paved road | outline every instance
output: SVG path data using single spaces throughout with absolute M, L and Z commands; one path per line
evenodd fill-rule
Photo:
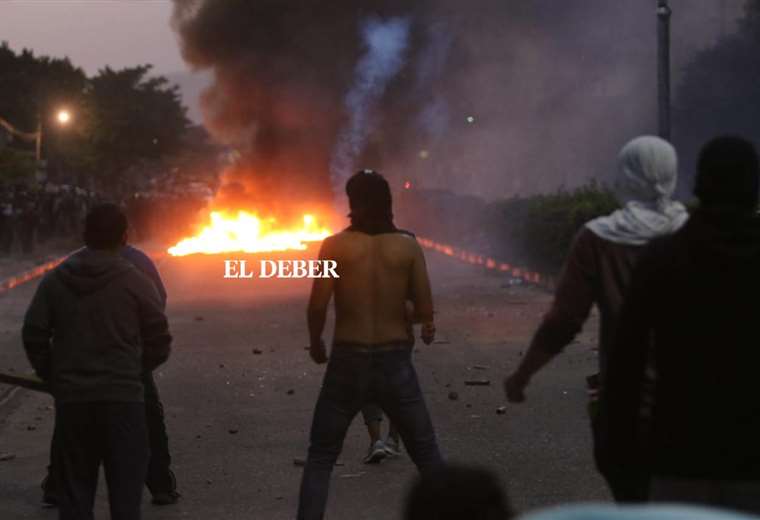
M 304 310 L 309 283 L 296 280 L 222 280 L 223 264 L 220 258 L 166 259 L 160 266 L 170 292 L 169 315 L 175 339 L 173 359 L 156 374 L 166 407 L 175 464 L 183 499 L 177 506 L 158 508 L 145 503 L 146 519 L 293 519 L 301 469 L 292 463 L 305 454 L 311 412 L 324 370 L 308 361 Z M 601 480 L 592 469 L 583 377 L 594 369 L 594 326 L 536 379 L 523 406 L 509 406 L 506 415 L 496 415 L 496 408 L 504 404 L 500 383 L 504 374 L 516 364 L 550 296 L 525 287 L 508 287 L 505 280 L 428 252 L 438 311 L 439 341 L 431 346 L 418 345 L 416 364 L 443 451 L 448 459 L 492 467 L 500 474 L 519 510 L 569 501 L 609 499 Z M 0 519 L 56 519 L 55 512 L 41 509 L 38 483 L 45 467 L 52 420 L 52 400 L 47 396 L 21 390 L 0 409 L 0 452 L 15 453 L 15 459 L 0 463 Z M 407 457 L 367 468 L 360 461 L 368 445 L 362 423 L 357 419 L 348 434 L 340 467 L 335 470 L 328 518 L 332 520 L 399 519 L 406 488 L 416 472 Z M 32 285 L 0 298 L 3 314 L 0 323 L 0 369 L 28 370 L 20 351 L 18 322 L 31 295 Z M 489 378 L 493 385 L 486 387 L 465 387 L 467 378 Z M 97 504 L 100 518 L 107 518 L 103 485 Z M 451 391 L 459 393 L 458 401 L 448 399 Z

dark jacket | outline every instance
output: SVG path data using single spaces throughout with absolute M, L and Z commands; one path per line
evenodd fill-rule
M 118 254 L 82 248 L 42 279 L 25 316 L 22 337 L 29 360 L 39 376 L 50 383 L 53 395 L 58 402 L 90 402 L 94 401 L 143 402 L 142 374 L 155 368 L 168 358 L 171 340 L 162 302 L 154 284 L 130 262 Z
M 558 282 L 552 307 L 543 319 L 533 339 L 531 347 L 555 355 L 568 345 L 581 330 L 594 304 L 598 306 L 600 317 L 599 343 L 600 371 L 603 381 L 606 377 L 607 356 L 614 343 L 614 335 L 621 306 L 635 266 L 644 250 L 644 246 L 617 244 L 597 236 L 585 226 L 579 231 L 574 240 Z
M 609 360 L 608 383 L 602 394 L 599 456 L 608 466 L 627 467 L 649 465 L 654 475 L 703 479 L 760 480 L 760 320 L 760 221 L 755 217 L 697 211 L 683 229 L 676 234 L 652 242 L 637 267 L 621 314 L 615 347 Z M 643 454 L 634 449 L 642 439 L 636 424 L 640 395 L 639 391 L 650 344 L 653 349 L 657 373 L 653 426 L 649 449 Z

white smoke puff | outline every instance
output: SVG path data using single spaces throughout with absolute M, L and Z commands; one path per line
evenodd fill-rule
M 349 115 L 348 125 L 339 133 L 331 161 L 330 168 L 334 193 L 339 204 L 343 201 L 342 192 L 345 183 L 354 170 L 356 159 L 363 150 L 371 128 L 370 114 L 372 108 L 382 96 L 388 83 L 400 71 L 405 61 L 405 52 L 408 46 L 411 22 L 408 17 L 396 17 L 385 20 L 373 17 L 363 22 L 361 30 L 366 51 L 356 66 L 353 84 L 346 96 L 344 103 Z

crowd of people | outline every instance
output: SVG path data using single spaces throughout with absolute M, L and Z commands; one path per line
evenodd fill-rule
M 672 197 L 677 181 L 677 155 L 670 143 L 655 137 L 637 137 L 622 149 L 615 185 L 622 209 L 587 223 L 577 235 L 561 275 L 554 300 L 519 367 L 504 382 L 507 400 L 522 403 L 530 380 L 574 339 L 595 304 L 600 310 L 599 402 L 591 417 L 596 464 L 620 506 L 565 506 L 524 517 L 533 520 L 661 519 L 666 520 L 738 520 L 760 512 L 760 401 L 754 372 L 760 361 L 754 317 L 760 285 L 760 220 L 756 214 L 760 189 L 760 161 L 752 143 L 729 135 L 706 143 L 699 157 L 695 191 L 700 206 L 690 214 Z M 394 226 L 390 186 L 380 174 L 365 169 L 347 182 L 351 226 L 323 241 L 319 257 L 336 261 L 340 278 L 315 278 L 308 305 L 309 353 L 314 362 L 328 365 L 314 411 L 297 512 L 298 520 L 325 519 L 331 474 L 351 422 L 363 409 L 368 426 L 386 413 L 420 475 L 407 497 L 405 516 L 408 520 L 499 520 L 517 517 L 503 487 L 490 470 L 447 465 L 412 362 L 413 324 L 420 324 L 420 340 L 432 344 L 436 334 L 432 293 L 423 253 L 413 234 Z M 127 245 L 127 218 L 117 204 L 96 205 L 85 218 L 85 247 L 42 279 L 24 320 L 23 342 L 36 374 L 48 383 L 57 405 L 50 475 L 62 519 L 91 519 L 98 465 L 106 468 L 112 519 L 139 520 L 142 486 L 150 477 L 151 451 L 155 449 L 149 418 L 149 373 L 169 357 L 171 341 L 158 274 L 148 259 Z M 330 301 L 335 307 L 334 339 L 329 353 L 323 338 Z M 374 443 L 380 433 L 370 430 Z M 663 506 L 674 501 L 686 506 Z
M 32 254 L 39 243 L 55 237 L 72 237 L 78 232 L 85 215 L 97 200 L 96 194 L 85 189 L 69 185 L 59 185 L 49 183 L 36 187 L 32 187 L 22 184 L 12 185 L 2 190 L 0 198 L 0 255 L 7 256 L 15 253 Z

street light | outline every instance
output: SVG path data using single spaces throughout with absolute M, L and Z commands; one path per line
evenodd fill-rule
M 57 121 L 62 125 L 65 126 L 71 121 L 71 114 L 69 111 L 65 109 L 60 109 L 62 110 L 59 110 L 56 116 Z
M 24 132 L 19 130 L 2 117 L 0 117 L 0 127 L 4 128 L 11 134 L 23 140 L 35 142 L 35 153 L 37 162 L 41 162 L 42 141 L 43 133 L 42 120 L 38 117 L 37 128 L 35 132 Z M 72 116 L 71 112 L 66 109 L 61 109 L 55 114 L 55 118 L 59 125 L 66 126 L 71 122 Z
M 669 141 L 671 133 L 670 106 L 671 85 L 670 82 L 670 21 L 672 13 L 668 0 L 658 0 L 657 8 L 658 24 L 658 117 L 659 136 Z

